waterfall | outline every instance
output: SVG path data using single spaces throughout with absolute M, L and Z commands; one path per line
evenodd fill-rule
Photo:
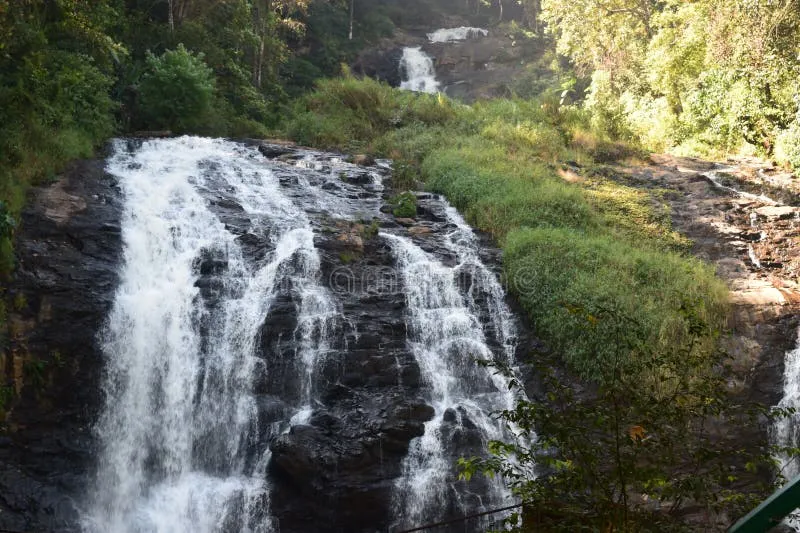
M 426 35 L 431 43 L 443 43 L 466 40 L 480 36 L 488 36 L 488 30 L 474 27 L 458 27 L 456 28 L 449 28 L 439 29 Z
M 800 330 L 798 330 L 797 345 L 793 350 L 787 353 L 785 359 L 783 397 L 777 406 L 786 409 L 792 408 L 800 410 Z M 797 447 L 800 443 L 800 412 L 790 416 L 779 419 L 772 428 L 772 441 L 775 445 L 783 447 Z M 800 473 L 800 466 L 797 459 L 784 454 L 779 454 L 777 458 L 780 464 L 781 472 L 787 481 L 795 479 Z M 790 518 L 784 522 L 796 531 L 800 531 L 800 521 Z
M 405 79 L 401 83 L 401 89 L 419 92 L 432 93 L 438 92 L 440 83 L 436 80 L 434 64 L 432 58 L 422 51 L 421 47 L 404 47 L 400 66 L 402 71 L 405 75 Z
M 456 459 L 486 453 L 487 441 L 512 437 L 492 413 L 513 407 L 516 397 L 505 378 L 475 361 L 494 359 L 513 367 L 518 328 L 495 272 L 483 262 L 480 241 L 454 208 L 437 196 L 420 194 L 418 224 L 430 226 L 430 232 L 418 238 L 386 212 L 388 161 L 362 168 L 331 154 L 291 148 L 285 159 L 270 161 L 254 147 L 225 140 L 185 137 L 144 141 L 116 141 L 106 170 L 117 179 L 123 198 L 122 229 L 123 252 L 116 294 L 100 339 L 105 359 L 104 404 L 95 428 L 98 447 L 95 479 L 80 509 L 83 533 L 268 533 L 306 531 L 372 531 L 394 525 L 412 527 L 449 517 L 488 510 L 514 501 L 500 479 L 457 480 Z M 374 504 L 370 520 L 358 521 L 367 511 L 352 503 L 364 497 Z M 465 528 L 474 532 L 489 524 L 485 522 Z
M 454 471 L 454 460 L 460 456 L 482 454 L 489 440 L 500 440 L 509 437 L 492 413 L 513 407 L 515 399 L 505 379 L 476 361 L 493 359 L 512 365 L 515 342 L 515 325 L 503 298 L 503 291 L 496 277 L 481 261 L 477 252 L 477 242 L 471 230 L 452 207 L 446 206 L 446 216 L 452 227 L 443 244 L 458 259 L 458 264 L 449 268 L 406 237 L 384 234 L 396 256 L 405 286 L 408 311 L 408 341 L 419 364 L 429 403 L 434 407 L 435 417 L 425 425 L 424 435 L 412 441 L 408 455 L 403 464 L 403 475 L 395 484 L 396 527 L 404 528 L 501 506 L 512 502 L 512 497 L 500 479 L 489 480 L 480 492 L 458 480 Z M 480 301 L 487 305 L 493 324 L 481 324 Z
M 800 409 L 800 331 L 798 331 L 797 346 L 791 351 L 786 354 L 785 360 L 783 397 L 777 406 L 781 408 L 791 408 Z M 780 446 L 796 447 L 800 442 L 800 413 L 784 418 L 777 421 L 773 429 L 773 441 Z M 779 457 L 784 475 L 789 481 L 800 474 L 800 466 L 797 459 L 792 460 L 788 457 Z
M 255 354 L 261 326 L 275 298 L 284 290 L 292 290 L 299 300 L 299 348 L 305 376 L 311 375 L 335 310 L 317 281 L 319 264 L 308 219 L 286 196 L 256 150 L 225 141 L 185 137 L 179 139 L 150 141 L 131 151 L 118 141 L 107 170 L 118 178 L 126 200 L 123 221 L 124 259 L 119 286 L 103 340 L 107 358 L 106 407 L 97 427 L 100 455 L 96 485 L 84 518 L 84 531 L 100 533 L 207 533 L 225 530 L 264 533 L 274 530 L 269 517 L 269 489 L 266 476 L 269 435 L 286 430 L 286 421 L 260 428 L 253 378 L 264 370 Z M 232 215 L 246 218 L 252 236 L 272 249 L 261 261 L 249 260 L 243 250 L 243 241 L 223 220 Z M 310 400 L 310 378 L 303 381 L 299 413 Z

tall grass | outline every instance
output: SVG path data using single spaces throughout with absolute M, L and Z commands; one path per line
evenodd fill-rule
M 367 151 L 394 159 L 401 171 L 394 186 L 401 188 L 418 185 L 446 196 L 475 226 L 494 235 L 504 252 L 504 267 L 511 291 L 519 298 L 541 338 L 560 350 L 571 367 L 590 378 L 602 362 L 603 346 L 613 344 L 612 333 L 599 326 L 577 339 L 579 314 L 569 311 L 577 305 L 589 308 L 614 307 L 641 318 L 640 342 L 656 345 L 666 354 L 688 334 L 687 305 L 716 330 L 723 326 L 726 314 L 727 290 L 709 266 L 686 255 L 686 241 L 671 229 L 668 209 L 656 196 L 586 172 L 580 179 L 568 181 L 558 176 L 563 161 L 585 166 L 635 155 L 638 151 L 594 131 L 587 113 L 571 107 L 561 107 L 550 96 L 539 100 L 496 100 L 465 106 L 440 97 L 398 91 L 377 82 L 349 77 L 320 83 L 315 92 L 300 100 L 286 125 L 286 133 L 299 142 L 326 148 Z M 711 350 L 715 339 L 707 338 L 707 349 Z

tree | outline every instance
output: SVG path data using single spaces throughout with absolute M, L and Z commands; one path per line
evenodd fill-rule
M 169 128 L 178 131 L 189 131 L 202 123 L 210 108 L 215 88 L 212 70 L 204 63 L 202 54 L 192 54 L 181 44 L 174 50 L 169 50 L 160 56 L 148 54 L 146 62 L 148 70 L 144 74 L 139 85 L 140 97 L 140 110 L 152 126 L 159 128 Z
M 585 325 L 576 335 L 591 335 L 599 327 L 611 332 L 616 342 L 590 377 L 569 368 L 554 353 L 537 355 L 540 390 L 535 398 L 519 400 L 515 408 L 500 415 L 521 438 L 515 443 L 490 442 L 493 457 L 487 460 L 476 458 L 460 460 L 463 474 L 468 477 L 479 472 L 503 476 L 524 504 L 522 531 L 666 531 L 681 525 L 674 515 L 687 505 L 698 506 L 716 517 L 725 511 L 739 513 L 768 492 L 770 483 L 753 483 L 755 490 L 748 494 L 735 488 L 742 471 L 769 470 L 774 463 L 764 449 L 753 450 L 715 433 L 716 421 L 722 418 L 731 423 L 753 423 L 763 411 L 756 406 L 744 407 L 733 402 L 726 392 L 725 357 L 721 352 L 709 358 L 700 340 L 713 333 L 688 300 L 680 308 L 689 325 L 689 334 L 678 349 L 669 354 L 641 342 L 643 325 L 620 308 L 567 306 Z

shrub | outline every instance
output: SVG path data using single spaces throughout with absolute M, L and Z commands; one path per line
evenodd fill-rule
M 0 201 L 0 238 L 6 238 L 11 237 L 16 226 L 16 222 L 14 218 L 8 210 L 4 202 Z
M 415 93 L 395 90 L 388 85 L 371 79 L 358 79 L 350 76 L 325 80 L 318 84 L 316 90 L 298 101 L 295 107 L 292 119 L 285 126 L 287 134 L 299 142 L 330 149 L 351 147 L 355 144 L 360 147 L 370 144 L 381 136 L 400 128 L 418 125 L 429 126 L 445 124 L 456 116 L 456 104 L 441 96 Z
M 206 120 L 212 104 L 215 88 L 215 84 L 212 70 L 204 64 L 202 54 L 192 54 L 181 44 L 174 50 L 169 50 L 157 57 L 149 52 L 146 60 L 147 70 L 143 75 L 139 85 L 139 110 L 150 127 L 171 129 L 179 132 L 188 131 L 202 126 Z
M 796 120 L 785 130 L 780 132 L 776 139 L 775 155 L 778 160 L 785 163 L 789 163 L 795 170 L 800 170 L 800 120 Z
M 393 213 L 396 217 L 403 218 L 414 218 L 417 214 L 417 201 L 416 197 L 413 193 L 406 191 L 392 198 L 390 202 L 393 208 Z
M 630 139 L 632 135 L 627 123 L 624 107 L 612 85 L 609 73 L 602 71 L 595 71 L 592 76 L 592 82 L 587 95 L 585 106 L 591 113 L 591 124 L 594 131 L 609 138 L 616 139 Z

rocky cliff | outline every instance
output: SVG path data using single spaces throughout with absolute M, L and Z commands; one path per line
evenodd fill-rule
M 0 372 L 14 389 L 15 397 L 6 407 L 4 426 L 0 442 L 0 530 L 17 532 L 38 531 L 73 531 L 77 519 L 74 502 L 83 495 L 94 456 L 92 427 L 100 400 L 98 384 L 102 367 L 102 357 L 97 340 L 114 295 L 121 250 L 120 227 L 121 198 L 115 179 L 105 173 L 103 160 L 77 162 L 51 185 L 34 189 L 23 215 L 17 239 L 17 270 L 8 294 L 13 309 L 9 316 L 10 346 L 2 355 Z

